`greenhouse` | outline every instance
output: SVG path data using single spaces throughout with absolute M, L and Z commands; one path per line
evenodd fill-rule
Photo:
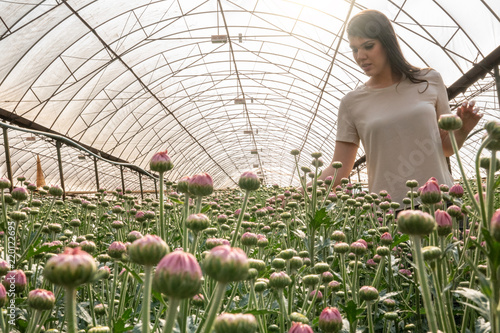
M 151 332 L 212 333 L 393 332 L 500 333 L 500 163 L 496 156 L 500 146 L 500 0 L 230 0 L 0 0 L 0 310 L 0 332 Z

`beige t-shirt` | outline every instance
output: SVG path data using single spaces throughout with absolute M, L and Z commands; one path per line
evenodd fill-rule
M 425 82 L 416 84 L 405 78 L 399 83 L 384 88 L 376 89 L 363 85 L 345 95 L 340 104 L 338 118 L 337 141 L 350 142 L 359 145 L 360 139 L 365 149 L 367 163 L 369 190 L 376 193 L 385 189 L 395 201 L 401 203 L 409 189 L 405 185 L 407 180 L 416 179 L 421 187 L 431 177 L 435 177 L 439 184 L 453 185 L 453 181 L 448 169 L 441 142 L 437 121 L 440 115 L 450 113 L 446 89 L 440 74 L 434 70 L 423 70 L 421 78 L 428 80 L 429 86 Z

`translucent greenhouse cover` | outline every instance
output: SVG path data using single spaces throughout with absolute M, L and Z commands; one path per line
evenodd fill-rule
M 18 117 L 147 170 L 150 158 L 158 151 L 167 150 L 176 167 L 165 176 L 174 181 L 185 175 L 208 172 L 218 188 L 234 187 L 241 173 L 248 170 L 259 172 L 266 184 L 297 185 L 298 179 L 291 149 L 301 149 L 299 166 L 310 165 L 312 151 L 322 151 L 325 163 L 330 161 L 334 152 L 339 101 L 348 92 L 368 79 L 354 61 L 343 29 L 351 6 L 351 1 L 336 0 L 245 0 L 225 1 L 163 0 L 2 0 L 0 4 L 0 107 L 4 120 Z M 354 2 L 351 16 L 365 8 L 378 9 L 392 19 L 406 58 L 417 67 L 433 67 L 442 74 L 445 84 L 449 86 L 500 45 L 500 0 L 359 0 Z M 59 174 L 54 140 L 10 129 L 8 137 L 14 177 L 24 176 L 33 182 L 36 178 L 36 155 L 40 156 L 47 184 L 59 184 Z M 90 191 L 96 189 L 93 158 L 63 144 L 62 157 L 67 191 Z M 473 98 L 485 115 L 477 129 L 487 120 L 498 119 L 499 109 L 493 74 L 488 74 L 449 103 L 453 111 L 462 101 Z M 99 161 L 100 187 L 121 187 L 119 167 Z M 468 174 L 472 173 L 472 161 L 483 135 L 480 131 L 467 140 L 461 152 Z M 139 183 L 137 174 L 126 169 L 126 188 L 137 190 Z M 7 177 L 5 150 L 0 148 L 0 177 Z M 353 172 L 354 181 L 366 181 L 365 165 L 361 165 L 360 172 Z M 461 177 L 453 157 L 451 161 L 453 177 Z M 145 186 L 150 189 L 154 186 L 151 180 L 143 179 Z M 361 146 L 357 158 L 365 154 Z

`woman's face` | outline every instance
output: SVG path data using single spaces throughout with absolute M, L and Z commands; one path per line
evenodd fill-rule
M 376 39 L 365 38 L 361 37 L 350 36 L 348 37 L 353 54 L 354 59 L 367 76 L 373 77 L 387 74 L 391 75 L 391 66 L 386 51 L 380 41 Z

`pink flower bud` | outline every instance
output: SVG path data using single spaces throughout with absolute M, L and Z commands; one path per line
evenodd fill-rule
M 455 205 L 454 205 L 447 207 L 447 213 L 452 217 L 459 218 L 463 215 L 462 214 L 461 208 Z
M 320 315 L 318 324 L 321 330 L 326 333 L 335 333 L 339 332 L 342 328 L 343 323 L 342 322 L 342 318 L 340 313 L 338 309 L 334 307 L 328 307 L 322 310 Z
M 9 271 L 2 282 L 6 289 L 10 292 L 21 293 L 26 288 L 27 282 L 26 276 L 24 272 L 21 270 L 12 270 L 14 271 Z
M 66 287 L 75 287 L 79 285 L 84 284 L 90 281 L 97 270 L 97 267 L 93 257 L 79 248 L 66 248 L 63 253 L 53 257 L 48 260 L 45 266 L 43 274 L 52 283 Z
M 7 189 L 5 188 L 10 188 L 11 184 L 11 183 L 8 179 L 4 178 L 0 178 L 0 190 Z
M 132 230 L 127 236 L 127 241 L 132 243 L 137 240 L 143 237 L 143 235 L 138 231 L 136 230 Z
M 219 282 L 224 283 L 234 282 L 243 280 L 247 277 L 249 266 L 248 259 L 244 251 L 239 248 L 232 248 L 226 245 L 221 245 L 212 249 L 207 255 L 203 263 L 204 270 L 208 276 Z
M 186 226 L 195 233 L 200 232 L 206 229 L 210 226 L 210 221 L 208 217 L 204 214 L 200 213 L 196 214 L 192 214 L 187 217 L 186 222 Z
M 270 275 L 269 282 L 269 287 L 278 289 L 282 289 L 286 287 L 291 284 L 291 278 L 283 271 L 279 271 L 281 272 L 275 272 Z
M 458 184 L 454 184 L 449 190 L 449 195 L 452 197 L 457 198 L 461 198 L 464 194 L 464 190 L 462 186 Z
M 438 235 L 442 236 L 446 236 L 450 234 L 452 229 L 452 219 L 450 215 L 445 211 L 439 210 L 439 209 L 435 211 L 435 218 L 437 225 L 437 229 Z
M 490 230 L 491 234 L 496 241 L 499 242 L 500 242 L 500 209 L 496 210 L 492 217 L 490 225 Z
M 143 237 L 136 240 L 130 245 L 128 246 L 127 251 L 129 255 L 131 261 L 138 264 L 146 266 L 153 266 L 158 264 L 162 258 L 166 255 L 168 251 L 168 247 L 166 243 L 159 237 L 155 235 L 147 235 Z
M 2 285 L 4 284 L 0 284 L 0 310 L 6 303 L 7 305 L 7 293 L 6 288 Z
M 196 259 L 192 254 L 181 251 L 174 251 L 164 257 L 158 264 L 153 280 L 153 287 L 157 290 L 170 297 L 179 299 L 190 298 L 198 293 L 202 282 L 202 274 L 201 269 Z
M 258 176 L 254 173 L 250 171 L 248 171 L 243 173 L 240 177 L 238 184 L 241 189 L 247 191 L 253 191 L 257 190 L 260 186 L 260 181 Z
M 163 152 L 159 152 L 153 155 L 150 162 L 150 169 L 153 171 L 161 173 L 171 170 L 173 168 L 173 164 L 170 158 L 167 154 L 167 150 Z
M 441 192 L 438 184 L 436 178 L 432 177 L 419 189 L 420 191 L 420 197 L 423 203 L 426 204 L 435 204 L 441 201 Z
M 27 199 L 29 196 L 28 190 L 23 187 L 17 187 L 13 189 L 11 193 L 12 198 L 17 201 L 22 201 L 27 200 Z
M 54 294 L 50 291 L 42 289 L 35 289 L 30 292 L 27 299 L 28 305 L 32 308 L 36 310 L 49 310 L 53 308 L 56 300 Z
M 257 244 L 258 240 L 256 233 L 246 232 L 241 236 L 241 244 L 245 246 L 254 246 Z
M 188 193 L 190 178 L 189 176 L 183 176 L 177 183 L 177 191 L 181 193 Z
M 318 290 L 314 290 L 310 292 L 308 296 L 308 298 L 311 302 L 313 299 L 315 294 L 317 294 L 316 297 L 316 301 L 318 302 L 322 301 L 323 297 L 323 294 Z
M 371 286 L 364 286 L 360 288 L 359 293 L 360 300 L 367 301 L 373 301 L 379 298 L 379 293 L 377 289 Z
M 207 172 L 203 174 L 199 174 L 195 175 L 190 178 L 189 183 L 188 189 L 190 194 L 196 196 L 207 196 L 213 193 L 213 181 L 211 177 Z
M 236 333 L 234 332 L 243 333 L 254 333 L 257 329 L 257 322 L 254 316 L 250 314 L 239 314 L 241 313 L 233 314 L 227 313 L 223 313 L 217 317 L 214 323 L 214 329 L 216 333 Z
M 393 238 L 390 233 L 386 232 L 380 236 L 381 245 L 382 244 L 387 246 L 392 244 L 393 242 Z
M 315 333 L 309 325 L 297 322 L 293 322 L 292 326 L 288 332 L 289 333 Z
M 367 250 L 367 246 L 361 242 L 357 241 L 350 245 L 350 250 L 356 255 L 361 255 L 365 254 Z
M 55 197 L 59 197 L 63 195 L 63 191 L 59 186 L 55 185 L 53 186 L 51 186 L 48 191 L 49 195 L 51 195 Z
M 108 255 L 112 258 L 117 259 L 121 259 L 123 254 L 125 254 L 127 250 L 126 246 L 124 243 L 115 241 L 116 242 L 111 243 L 109 247 L 108 248 Z
M 10 269 L 10 266 L 6 260 L 0 259 L 0 277 L 1 277 L 7 274 Z

